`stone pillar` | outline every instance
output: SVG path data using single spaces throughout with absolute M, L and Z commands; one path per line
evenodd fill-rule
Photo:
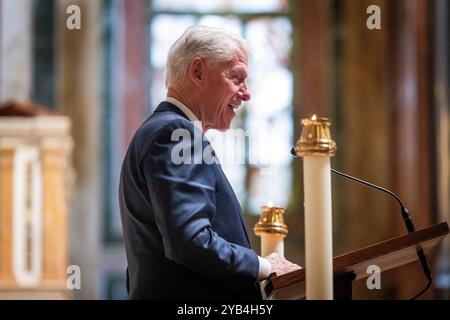
M 401 0 L 386 2 L 385 32 L 386 38 L 385 63 L 384 67 L 386 76 L 384 83 L 386 89 L 385 104 L 388 108 L 389 122 L 391 183 L 389 187 L 395 191 L 409 211 L 417 230 L 433 224 L 433 216 L 436 211 L 435 187 L 436 175 L 434 167 L 433 158 L 436 153 L 433 131 L 432 114 L 434 108 L 433 104 L 432 57 L 433 52 L 432 29 L 432 2 L 424 0 Z M 397 284 L 394 298 L 409 299 L 425 287 L 426 281 L 420 265 L 417 261 L 395 271 Z M 406 229 L 400 215 L 398 206 L 393 205 L 392 216 L 392 229 L 397 234 L 406 234 Z M 433 299 L 433 290 L 429 289 L 420 299 Z M 429 262 L 433 265 L 431 258 Z
M 101 105 L 101 75 L 102 65 L 101 56 L 102 48 L 101 27 L 102 23 L 101 14 L 102 1 L 82 0 L 59 0 L 57 7 L 57 28 L 59 32 L 58 55 L 58 69 L 59 89 L 57 103 L 62 113 L 70 118 L 72 122 L 74 145 L 74 166 L 77 173 L 77 182 L 73 200 L 71 204 L 70 229 L 70 237 L 71 251 L 70 264 L 79 266 L 81 273 L 81 289 L 73 291 L 75 299 L 94 299 L 98 297 L 97 286 L 99 275 L 98 266 L 100 262 L 102 232 L 100 223 L 101 215 L 101 127 L 102 122 Z M 76 5 L 80 8 L 81 20 L 81 29 L 67 29 L 66 20 L 70 15 L 65 12 L 70 5 Z

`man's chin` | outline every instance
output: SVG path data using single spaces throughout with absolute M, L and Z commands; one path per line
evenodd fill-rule
M 223 132 L 224 132 L 230 129 L 231 127 L 231 121 L 229 124 L 221 127 L 217 129 L 218 131 Z

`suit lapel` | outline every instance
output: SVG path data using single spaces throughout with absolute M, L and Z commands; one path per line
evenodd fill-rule
M 250 241 L 247 230 L 246 225 L 244 220 L 243 215 L 239 202 L 231 185 L 228 179 L 222 169 L 221 165 L 219 164 L 218 166 L 222 176 L 226 183 L 235 200 L 235 202 L 234 203 L 239 216 L 244 233 L 248 243 L 249 248 L 250 246 Z
M 235 200 L 235 206 L 238 212 L 242 227 L 249 246 L 250 248 L 250 241 L 247 230 L 242 211 L 240 205 L 232 187 L 222 169 L 221 165 L 218 163 L 218 167 L 227 185 Z M 157 107 L 154 112 L 174 112 L 184 117 L 189 120 L 187 116 L 176 106 L 166 101 L 162 101 Z M 214 149 L 212 149 L 212 155 L 216 157 Z M 211 147 L 212 148 L 212 144 Z

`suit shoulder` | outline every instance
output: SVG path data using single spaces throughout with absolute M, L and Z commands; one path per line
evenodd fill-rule
M 146 120 L 137 131 L 137 135 L 143 135 L 147 137 L 150 135 L 154 137 L 164 130 L 164 131 L 168 130 L 169 131 L 177 129 L 182 128 L 190 130 L 192 128 L 193 124 L 188 120 L 182 116 L 172 112 L 156 112 Z
M 192 123 L 184 117 L 173 112 L 155 112 L 139 127 L 131 143 L 139 154 L 145 154 L 149 151 L 156 140 L 170 141 L 172 137 L 173 132 L 177 130 L 177 129 L 186 130 L 191 134 L 193 133 L 194 127 L 193 123 Z

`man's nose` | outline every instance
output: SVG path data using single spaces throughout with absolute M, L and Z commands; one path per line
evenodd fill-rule
M 251 98 L 250 90 L 249 89 L 245 83 L 242 88 L 239 92 L 239 94 L 240 98 L 244 101 L 249 101 Z

